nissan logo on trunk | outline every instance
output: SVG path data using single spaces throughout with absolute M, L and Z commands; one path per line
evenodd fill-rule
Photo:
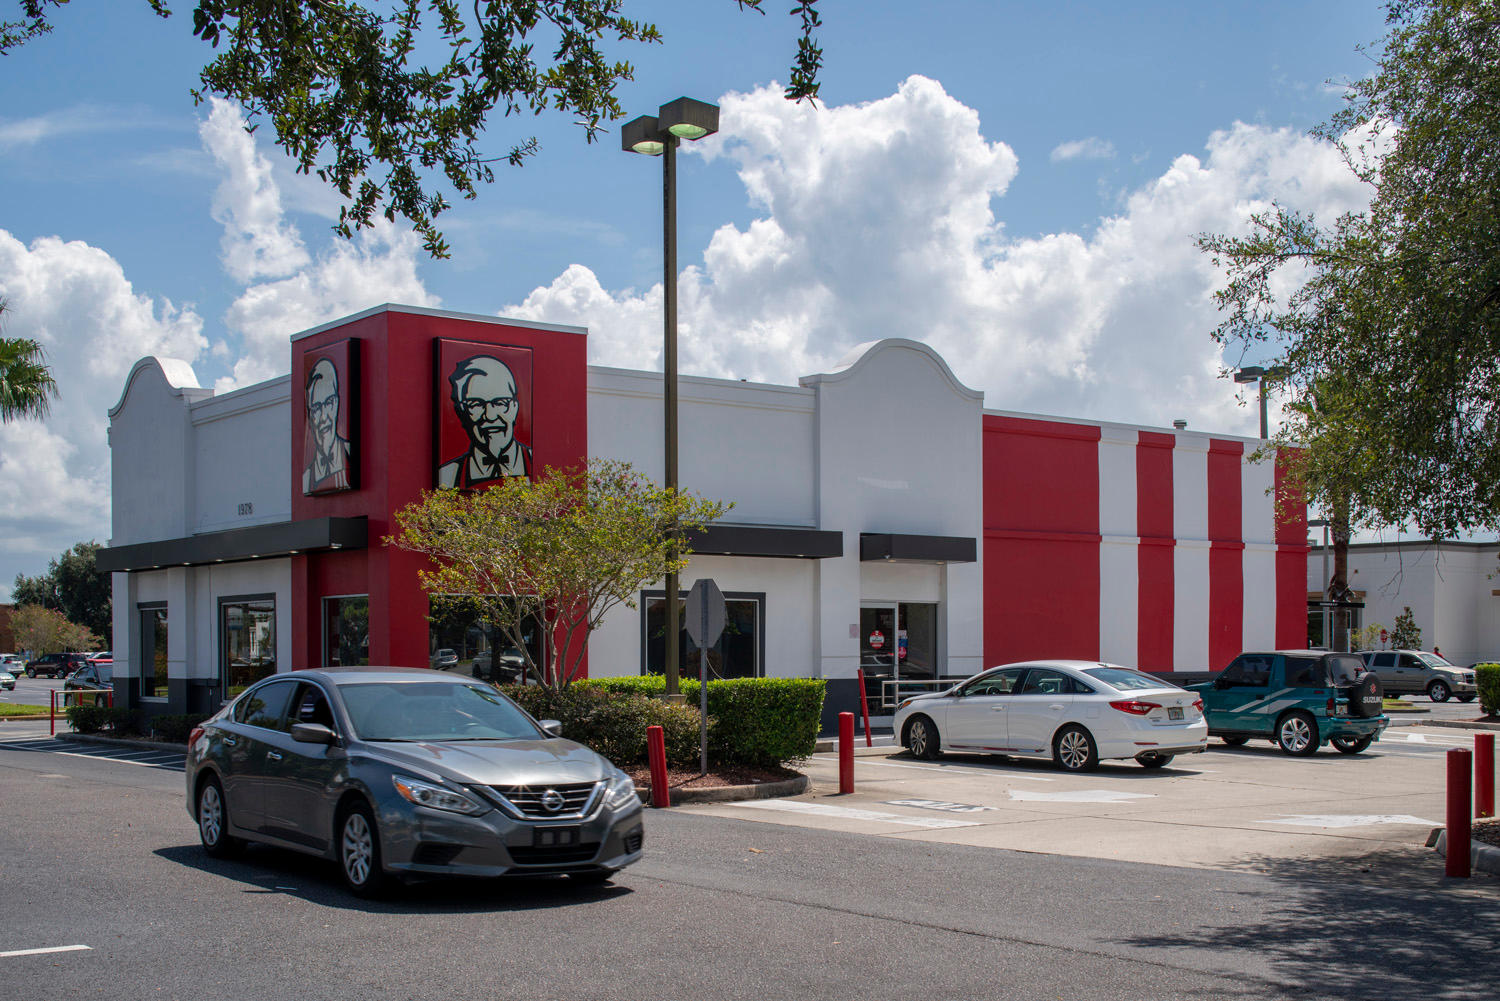
M 555 813 L 562 809 L 565 804 L 564 796 L 555 789 L 547 789 L 541 797 L 541 804 L 546 811 L 551 813 Z

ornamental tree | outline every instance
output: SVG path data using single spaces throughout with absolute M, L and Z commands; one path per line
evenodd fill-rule
M 17 646 L 34 654 L 88 650 L 100 648 L 101 639 L 85 627 L 72 622 L 59 612 L 37 605 L 22 605 L 13 612 L 10 621 Z
M 618 43 L 661 43 L 656 25 L 626 17 L 624 0 L 198 0 L 192 11 L 192 32 L 217 53 L 201 70 L 195 101 L 215 94 L 239 104 L 251 119 L 269 121 L 276 140 L 304 173 L 313 173 L 336 188 L 344 200 L 335 230 L 346 237 L 371 224 L 376 214 L 408 219 L 434 257 L 447 257 L 447 246 L 433 220 L 449 207 L 441 182 L 465 199 L 476 198 L 478 185 L 493 182 L 496 162 L 519 166 L 540 149 L 535 137 L 517 139 L 504 153 L 485 148 L 500 120 L 553 112 L 573 118 L 592 143 L 608 122 L 626 115 L 615 94 L 618 83 L 634 79 L 630 63 L 609 58 Z M 792 0 L 790 14 L 800 20 L 800 34 L 786 90 L 788 100 L 816 100 L 822 53 L 812 34 L 821 24 L 816 0 Z M 69 0 L 20 0 L 21 20 L 0 22 L 0 55 L 50 32 L 54 10 Z M 158 17 L 171 17 L 169 0 L 145 0 Z M 763 14 L 762 0 L 732 0 L 741 9 Z
M 641 587 L 685 567 L 689 553 L 683 534 L 722 516 L 729 505 L 658 487 L 624 462 L 594 459 L 581 470 L 546 469 L 535 481 L 516 476 L 484 490 L 432 490 L 394 514 L 398 531 L 385 544 L 428 557 L 431 566 L 419 572 L 420 584 L 438 606 L 458 597 L 494 625 L 527 660 L 527 672 L 554 688 L 564 687 L 579 674 L 590 637 L 610 609 L 622 603 L 631 608 Z M 545 647 L 544 664 L 536 665 L 524 636 L 529 624 L 539 624 Z
M 1422 633 L 1415 621 L 1413 612 L 1409 606 L 1405 606 L 1401 614 L 1397 616 L 1390 634 L 1391 645 L 1392 649 L 1398 649 L 1421 650 Z

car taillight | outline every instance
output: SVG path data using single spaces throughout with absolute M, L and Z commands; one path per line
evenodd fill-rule
M 1204 711 L 1205 707 L 1204 701 L 1200 698 L 1195 699 L 1191 706 L 1201 713 Z
M 204 727 L 200 726 L 195 726 L 190 732 L 188 743 L 188 750 L 191 752 L 199 738 L 204 734 Z
M 1159 704 L 1134 700 L 1111 701 L 1109 705 L 1116 710 L 1130 714 L 1142 716 L 1149 714 L 1152 710 L 1160 708 Z

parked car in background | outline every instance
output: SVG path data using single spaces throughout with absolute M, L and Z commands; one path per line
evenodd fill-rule
M 15 689 L 16 683 L 16 679 L 14 675 L 7 670 L 0 669 L 0 689 L 11 691 Z
M 112 662 L 93 662 L 80 668 L 67 678 L 64 686 L 65 690 L 112 690 Z
M 437 670 L 450 670 L 458 665 L 458 655 L 452 648 L 438 648 L 430 657 L 430 668 Z
M 28 662 L 26 666 L 26 675 L 31 678 L 42 676 L 53 678 L 65 677 L 87 664 L 86 654 L 80 653 L 50 653 Z
M 466 678 L 416 669 L 359 667 L 300 671 L 259 682 L 190 733 L 186 765 L 186 800 L 208 854 L 223 857 L 249 839 L 336 860 L 348 889 L 362 895 L 375 893 L 393 877 L 432 875 L 564 874 L 583 882 L 603 882 L 642 856 L 643 808 L 631 778 L 592 750 L 560 737 L 560 723 L 535 720 L 493 687 Z
M 514 684 L 522 682 L 526 674 L 526 658 L 516 647 L 507 647 L 497 655 L 493 650 L 486 650 L 477 654 L 471 665 L 471 675 L 475 678 L 497 684 Z
M 14 674 L 24 671 L 25 663 L 24 659 L 18 655 L 13 653 L 0 653 L 0 668 Z
M 900 742 L 919 758 L 938 758 L 943 751 L 1049 757 L 1064 771 L 1090 771 L 1103 759 L 1133 759 L 1147 768 L 1162 767 L 1179 754 L 1204 752 L 1208 733 L 1197 696 L 1173 684 L 1127 668 L 1098 662 L 1060 660 L 998 666 L 942 692 L 915 696 L 900 702 L 892 724 Z
M 87 659 L 93 662 L 112 662 L 112 651 L 98 651 L 87 654 Z
M 1202 695 L 1209 734 L 1235 747 L 1254 739 L 1269 739 L 1289 755 L 1306 756 L 1314 754 L 1324 743 L 1332 743 L 1342 754 L 1360 753 L 1377 739 L 1390 722 L 1382 711 L 1382 690 L 1379 679 L 1367 671 L 1359 654 L 1296 650 L 1243 653 L 1210 682 L 1188 686 Z
M 1454 695 L 1462 702 L 1472 702 L 1477 696 L 1475 670 L 1454 665 L 1439 655 L 1416 650 L 1391 650 L 1387 651 L 1371 651 L 1363 654 L 1366 666 L 1378 676 L 1387 695 L 1425 694 L 1435 702 L 1445 702 Z

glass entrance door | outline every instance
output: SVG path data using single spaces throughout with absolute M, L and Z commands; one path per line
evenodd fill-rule
M 908 680 L 925 681 L 941 676 L 937 663 L 937 604 L 899 602 L 889 604 L 871 604 L 862 606 L 860 612 L 860 666 L 864 674 L 866 694 L 872 714 L 884 715 L 892 712 L 900 695 L 933 690 L 931 685 L 914 685 L 911 692 L 902 692 L 899 686 L 884 683 Z

